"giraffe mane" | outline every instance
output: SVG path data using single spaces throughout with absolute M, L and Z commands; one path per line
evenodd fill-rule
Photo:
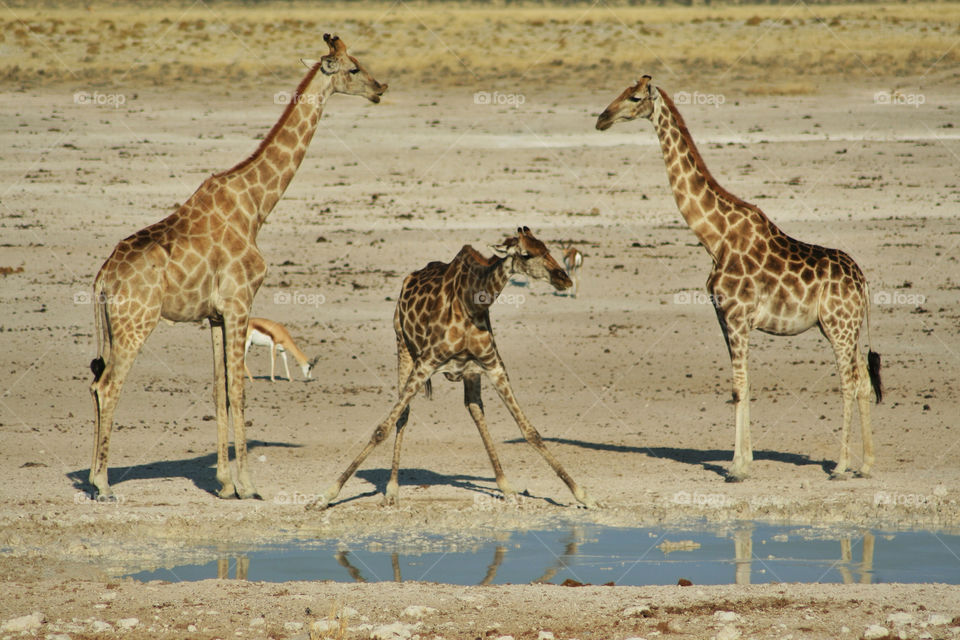
M 670 110 L 674 117 L 676 125 L 689 147 L 697 169 L 704 178 L 708 186 L 714 191 L 716 195 L 729 201 L 736 206 L 744 207 L 758 213 L 765 218 L 765 215 L 759 207 L 740 198 L 729 192 L 718 183 L 708 168 L 699 151 L 691 135 L 681 114 L 667 92 L 661 88 L 657 87 L 666 107 Z
M 280 130 L 285 125 L 293 110 L 299 103 L 304 92 L 319 71 L 321 63 L 317 62 L 308 72 L 299 84 L 280 117 L 262 140 L 255 151 L 245 159 L 227 170 L 214 174 L 215 177 L 221 177 L 230 173 L 244 169 L 259 156 L 266 146 L 272 142 Z
M 491 266 L 496 258 L 488 258 L 475 249 L 470 245 L 464 245 L 461 249 L 459 255 L 466 259 L 470 259 L 474 261 L 479 265 L 485 267 Z

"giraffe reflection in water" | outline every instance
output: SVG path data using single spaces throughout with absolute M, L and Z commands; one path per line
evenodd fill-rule
M 848 534 L 840 539 L 840 557 L 830 568 L 838 571 L 844 584 L 868 584 L 872 583 L 875 539 L 874 534 L 868 531 L 863 533 L 861 544 L 861 558 L 859 564 L 853 561 L 853 543 L 852 536 Z M 752 568 L 755 561 L 763 567 L 767 567 L 763 559 L 753 554 L 753 524 L 747 524 L 736 529 L 733 534 L 735 558 L 735 583 L 739 585 L 752 584 Z

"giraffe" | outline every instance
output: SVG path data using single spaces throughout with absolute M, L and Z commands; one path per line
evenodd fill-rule
M 107 468 L 110 434 L 115 410 L 124 380 L 141 348 L 161 318 L 174 322 L 210 321 L 212 339 L 218 438 L 216 474 L 220 497 L 259 498 L 247 467 L 243 383 L 244 349 L 250 306 L 266 274 L 266 264 L 256 244 L 257 232 L 288 186 L 301 162 L 318 123 L 325 101 L 335 93 L 359 95 L 377 104 L 388 85 L 378 83 L 347 50 L 341 39 L 325 34 L 329 52 L 319 61 L 302 61 L 310 68 L 281 116 L 252 155 L 229 170 L 209 176 L 176 212 L 121 241 L 100 269 L 94 283 L 95 316 L 98 336 L 98 357 L 90 363 L 95 378 L 90 388 L 95 407 L 95 438 L 89 480 L 103 498 L 111 497 Z M 232 481 L 229 465 L 228 419 L 232 419 L 238 483 Z
M 643 117 L 651 120 L 657 133 L 672 190 L 682 216 L 713 260 L 713 268 L 706 283 L 726 342 L 733 369 L 733 401 L 735 405 L 735 444 L 733 462 L 725 479 L 734 482 L 747 478 L 752 457 L 749 418 L 750 391 L 747 365 L 749 333 L 753 328 L 774 335 L 797 335 L 816 325 L 833 346 L 841 383 L 843 403 L 840 457 L 830 477 L 837 479 L 845 478 L 850 464 L 850 431 L 854 398 L 858 401 L 863 444 L 863 462 L 856 476 L 869 477 L 874 460 L 869 401 L 871 386 L 878 404 L 882 398 L 880 355 L 870 349 L 869 297 L 867 281 L 857 263 L 845 252 L 806 243 L 786 235 L 758 207 L 742 200 L 722 188 L 709 172 L 676 106 L 666 92 L 652 84 L 651 76 L 645 76 L 622 92 L 599 116 L 595 128 L 605 130 L 617 122 Z M 860 330 L 866 317 L 868 356 L 865 362 L 859 346 Z
M 481 374 L 486 374 L 517 423 L 525 439 L 539 452 L 568 487 L 579 502 L 588 507 L 597 505 L 565 470 L 544 444 L 540 435 L 524 414 L 515 397 L 492 333 L 489 310 L 512 275 L 517 273 L 548 282 L 557 290 L 565 290 L 572 284 L 568 276 L 541 241 L 526 227 L 521 227 L 515 236 L 492 248 L 497 255 L 488 259 L 469 245 L 464 245 L 451 263 L 435 261 L 405 278 L 395 311 L 394 326 L 397 340 L 399 398 L 386 419 L 379 424 L 368 443 L 337 480 L 311 507 L 326 508 L 339 494 L 343 486 L 373 449 L 386 438 L 391 425 L 397 426 L 391 472 L 383 501 L 384 505 L 397 505 L 399 489 L 398 476 L 400 451 L 411 399 L 423 386 L 430 395 L 430 377 L 441 372 L 451 381 L 463 381 L 465 406 L 476 424 L 494 471 L 497 484 L 504 496 L 513 498 L 517 494 L 505 477 L 485 421 L 481 396 Z

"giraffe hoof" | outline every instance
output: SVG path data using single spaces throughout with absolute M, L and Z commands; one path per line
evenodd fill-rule
M 730 483 L 736 483 L 743 482 L 748 476 L 744 473 L 738 473 L 730 472 L 724 478 L 725 482 Z
M 239 497 L 233 485 L 228 487 L 224 487 L 216 493 L 219 498 L 228 500 L 233 499 L 238 499 Z
M 872 478 L 872 473 L 868 470 L 861 470 L 854 473 L 854 477 L 860 479 L 867 479 Z
M 835 481 L 841 481 L 850 479 L 850 476 L 849 472 L 844 471 L 842 472 L 832 472 L 829 477 L 830 480 Z
M 116 495 L 113 492 L 109 491 L 107 493 L 99 492 L 95 494 L 93 498 L 95 502 L 102 503 L 115 503 L 119 501 Z
M 397 507 L 399 503 L 398 497 L 394 495 L 385 495 L 381 501 L 380 504 L 381 507 Z
M 329 506 L 329 502 L 324 498 L 322 497 L 306 504 L 305 507 L 306 510 L 310 510 L 321 511 L 327 509 Z

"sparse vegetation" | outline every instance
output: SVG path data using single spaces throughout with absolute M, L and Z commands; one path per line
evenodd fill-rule
M 960 30 L 960 5 L 950 3 L 790 5 L 633 6 L 627 5 L 500 5 L 456 2 L 315 4 L 279 2 L 138 6 L 65 3 L 9 10 L 0 21 L 0 46 L 5 50 L 0 69 L 0 84 L 11 87 L 57 84 L 84 86 L 164 85 L 174 83 L 243 83 L 274 76 L 286 78 L 295 75 L 297 57 L 316 57 L 326 51 L 321 37 L 326 30 L 340 33 L 355 52 L 383 76 L 412 83 L 467 85 L 514 80 L 544 86 L 608 81 L 611 68 L 624 77 L 644 72 L 717 87 L 743 81 L 757 93 L 810 93 L 824 77 L 888 79 L 950 69 L 960 61 L 960 49 L 953 47 Z

